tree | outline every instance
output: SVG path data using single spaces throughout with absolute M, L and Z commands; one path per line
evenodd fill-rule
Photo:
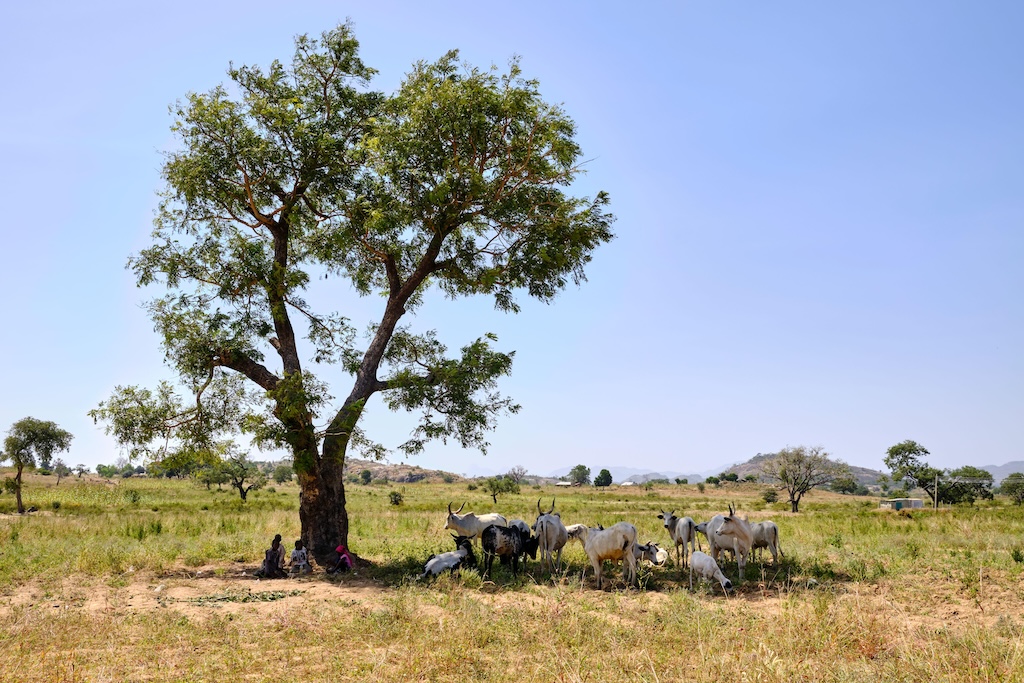
M 931 467 L 920 458 L 929 455 L 929 451 L 919 444 L 911 440 L 906 440 L 889 448 L 883 462 L 891 470 L 891 479 L 896 482 L 905 479 L 911 480 L 911 484 L 908 489 L 916 487 L 923 489 L 935 504 L 937 500 L 936 481 L 942 474 L 941 470 Z
M 68 476 L 72 473 L 71 469 L 66 465 L 62 459 L 58 458 L 53 461 L 53 470 L 57 477 L 56 485 L 59 485 L 61 479 Z
M 570 281 L 581 283 L 594 249 L 612 238 L 607 194 L 584 200 L 564 193 L 581 171 L 573 121 L 558 107 L 547 104 L 514 59 L 506 73 L 460 65 L 455 51 L 432 63 L 419 62 L 392 96 L 362 88 L 375 72 L 361 62 L 351 28 L 345 24 L 316 38 L 299 36 L 291 63 L 229 69 L 233 87 L 192 95 L 174 111 L 179 150 L 168 155 L 162 174 L 167 184 L 156 218 L 153 245 L 129 260 L 140 287 L 163 283 L 170 292 L 148 304 L 168 361 L 194 400 L 156 392 L 141 410 L 121 399 L 146 390 L 119 386 L 92 414 L 122 441 L 144 450 L 170 432 L 196 446 L 244 429 L 259 447 L 288 447 L 300 485 L 301 537 L 319 562 L 330 562 L 335 546 L 349 543 L 343 472 L 349 448 L 380 457 L 385 448 L 369 440 L 358 426 L 368 402 L 379 393 L 389 409 L 419 411 L 422 416 L 410 439 L 398 447 L 406 454 L 420 453 L 428 441 L 454 439 L 464 447 L 486 451 L 485 435 L 499 416 L 520 408 L 496 390 L 498 378 L 510 372 L 514 353 L 493 350 L 494 335 L 485 334 L 451 356 L 432 330 L 417 334 L 401 324 L 404 315 L 421 307 L 431 286 L 450 298 L 491 295 L 500 311 L 517 312 L 520 292 L 549 303 Z M 339 314 L 314 311 L 304 297 L 311 284 L 342 277 L 361 295 L 382 295 L 383 308 L 362 346 L 353 325 Z M 339 364 L 354 380 L 340 404 L 333 404 L 326 385 L 309 370 L 310 362 Z M 304 342 L 298 322 L 309 323 Z
M 1016 505 L 1021 505 L 1024 501 L 1024 473 L 1016 472 L 1007 476 L 1001 483 L 1000 488 L 1000 492 L 1010 497 Z
M 119 470 L 116 466 L 112 466 L 100 464 L 96 466 L 97 474 L 102 477 L 107 478 L 113 478 L 119 474 Z
M 940 479 L 940 501 L 944 501 L 952 504 L 965 503 L 972 505 L 978 499 L 993 499 L 993 475 L 987 471 L 973 466 L 965 466 L 951 471 L 946 474 L 944 479 Z
M 761 463 L 761 473 L 768 478 L 779 482 L 788 493 L 792 512 L 797 513 L 802 496 L 815 487 L 827 484 L 838 478 L 850 475 L 847 464 L 832 460 L 821 446 L 807 447 L 786 447 Z
M 576 485 L 586 485 L 590 484 L 590 468 L 580 464 L 571 469 L 569 473 L 568 472 L 569 481 Z
M 372 473 L 369 469 L 365 469 L 360 472 L 359 478 L 360 482 L 364 485 L 369 485 L 372 479 Z
M 79 479 L 85 474 L 89 471 L 87 466 L 83 464 L 79 464 L 75 466 L 74 470 L 76 474 Z
M 505 477 L 512 480 L 517 484 L 521 484 L 528 473 L 527 469 L 522 466 L 515 466 L 506 473 Z
M 13 491 L 16 497 L 17 509 L 20 515 L 25 512 L 22 500 L 22 477 L 24 469 L 33 469 L 37 463 L 49 463 L 55 453 L 69 450 L 73 435 L 57 426 L 55 422 L 39 420 L 29 416 L 14 423 L 4 441 L 4 451 L 0 455 L 0 463 L 10 460 L 16 468 L 16 474 L 11 484 L 5 486 Z
M 606 487 L 612 485 L 613 478 L 609 470 L 605 469 L 602 469 L 594 480 L 594 485 L 598 487 Z
M 504 493 L 515 494 L 519 494 L 521 490 L 520 484 L 507 477 L 501 476 L 487 478 L 483 487 L 484 491 L 491 495 L 495 505 L 497 502 L 497 496 Z
M 222 460 L 221 470 L 232 487 L 237 489 L 243 502 L 245 502 L 250 491 L 262 488 L 267 482 L 267 478 L 257 463 L 252 462 L 247 454 L 238 450 L 231 444 L 224 444 L 222 448 L 224 453 Z
M 705 478 L 705 482 L 713 485 L 717 487 L 720 485 L 720 481 L 719 477 L 711 476 Z
M 853 494 L 857 492 L 859 487 L 858 481 L 852 476 L 843 476 L 837 478 L 832 481 L 829 487 L 833 492 L 844 494 Z
M 688 478 L 675 478 L 675 483 L 678 485 L 683 485 L 688 484 Z
M 294 473 L 292 467 L 286 464 L 278 464 L 274 469 L 272 475 L 275 482 L 281 484 L 291 481 Z
M 739 479 L 739 475 L 734 472 L 724 472 L 719 475 L 719 479 L 722 481 L 737 482 Z

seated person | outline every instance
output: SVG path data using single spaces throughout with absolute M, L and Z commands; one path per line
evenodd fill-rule
M 295 549 L 291 552 L 290 563 L 290 571 L 298 573 L 310 574 L 312 570 L 308 557 L 308 550 L 304 548 L 301 539 L 295 541 Z
M 261 575 L 267 578 L 275 578 L 286 577 L 287 573 L 284 569 L 284 549 L 281 543 L 281 535 L 279 534 L 274 537 L 271 548 L 266 551 L 265 556 L 261 570 Z
M 327 573 L 331 574 L 336 573 L 346 572 L 353 568 L 354 564 L 353 559 L 344 545 L 340 545 L 335 549 L 339 556 L 337 562 L 334 566 L 327 569 Z

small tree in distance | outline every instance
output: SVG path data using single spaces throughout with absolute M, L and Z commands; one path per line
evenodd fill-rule
M 497 496 L 504 493 L 515 494 L 519 494 L 521 490 L 519 483 L 508 477 L 505 476 L 489 477 L 484 484 L 484 490 L 491 495 L 495 505 L 497 502 Z
M 609 470 L 603 468 L 594 480 L 594 485 L 598 487 L 606 487 L 611 485 L 613 480 L 612 476 Z
M 1010 497 L 1016 505 L 1021 505 L 1024 501 L 1024 473 L 1016 472 L 1006 477 L 1001 483 L 1000 488 L 1001 493 Z
M 568 475 L 569 481 L 576 485 L 586 485 L 590 484 L 590 469 L 584 465 L 580 464 L 571 469 Z
M 223 460 L 222 469 L 232 487 L 237 489 L 243 502 L 245 502 L 250 491 L 262 488 L 267 483 L 267 478 L 258 465 L 250 460 L 247 453 L 237 451 L 230 445 L 225 447 L 226 456 Z
M 69 476 L 72 472 L 71 470 L 62 459 L 58 458 L 53 462 L 53 471 L 57 477 L 56 485 L 59 485 L 62 478 Z
M 520 465 L 512 468 L 506 473 L 505 477 L 513 481 L 517 484 L 521 484 L 524 478 L 527 476 L 528 472 L 526 468 Z
M 16 476 L 10 479 L 11 484 L 5 483 L 5 489 L 10 490 L 15 494 L 18 513 L 22 515 L 25 511 L 22 500 L 22 477 L 24 469 L 34 469 L 37 461 L 49 464 L 55 453 L 69 450 L 73 437 L 71 433 L 58 427 L 55 422 L 39 420 L 31 417 L 27 417 L 14 423 L 4 441 L 4 450 L 0 455 L 0 463 L 11 459 L 16 469 Z
M 789 494 L 789 502 L 794 513 L 799 512 L 799 503 L 803 495 L 815 487 L 824 485 L 839 477 L 848 475 L 849 469 L 845 463 L 831 460 L 828 453 L 820 446 L 809 447 L 800 446 L 793 448 L 787 447 L 761 464 L 761 470 L 763 475 L 779 482 Z

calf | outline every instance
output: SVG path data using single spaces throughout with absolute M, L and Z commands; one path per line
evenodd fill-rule
M 724 575 L 715 560 L 708 555 L 700 551 L 695 551 L 692 555 L 690 563 L 690 590 L 693 591 L 693 574 L 696 570 L 699 578 L 710 580 L 717 580 L 721 585 L 726 595 L 728 590 L 732 588 L 732 584 Z
M 546 563 L 550 572 L 560 571 L 562 550 L 568 541 L 568 532 L 558 514 L 554 513 L 554 498 L 549 513 L 543 513 L 540 506 L 540 499 L 537 503 L 538 517 L 534 526 L 539 544 L 539 549 L 541 556 L 541 565 L 542 571 Z M 557 560 L 552 562 L 552 553 L 557 553 Z
M 620 522 L 607 529 L 590 529 L 583 526 L 579 533 L 583 539 L 584 547 L 595 573 L 598 590 L 602 589 L 602 564 L 604 560 L 624 561 L 623 577 L 628 585 L 634 585 L 636 578 L 636 559 L 635 548 L 637 544 L 637 531 L 634 525 L 624 522 Z
M 477 516 L 473 513 L 459 514 L 465 506 L 465 502 L 458 510 L 453 512 L 449 502 L 448 509 L 448 514 L 444 528 L 454 530 L 458 535 L 473 538 L 479 538 L 481 533 L 487 526 L 494 525 L 502 527 L 507 527 L 506 518 L 498 513 L 491 513 Z
M 435 577 L 444 571 L 454 571 L 463 566 L 476 566 L 476 559 L 473 552 L 471 538 L 453 535 L 456 545 L 456 550 L 438 555 L 431 555 L 426 564 L 423 573 L 417 579 L 421 580 L 429 576 Z
M 495 556 L 501 557 L 503 562 L 507 557 L 510 563 L 513 577 L 517 577 L 519 557 L 525 554 L 535 559 L 538 543 L 537 538 L 531 538 L 528 532 L 524 532 L 517 528 L 510 528 L 502 526 L 490 525 L 484 529 L 481 535 L 481 543 L 484 555 L 484 578 L 489 577 Z
M 664 526 L 670 535 L 677 553 L 677 563 L 680 568 L 680 573 L 687 565 L 687 559 L 690 552 L 697 550 L 697 534 L 696 525 L 693 519 L 689 517 L 675 517 L 674 511 L 666 513 L 662 510 L 658 517 L 663 520 Z

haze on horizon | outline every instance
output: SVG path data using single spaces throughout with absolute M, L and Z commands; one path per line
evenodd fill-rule
M 503 471 L 520 464 L 537 475 L 581 463 L 698 473 L 790 445 L 822 445 L 838 460 L 879 470 L 887 447 L 908 438 L 927 446 L 934 467 L 1024 461 L 1024 130 L 1019 124 L 1024 105 L 1024 7 L 1018 3 L 878 2 L 842 6 L 783 3 L 736 6 L 673 3 L 631 8 L 608 2 L 559 7 L 533 1 L 503 7 L 458 3 L 444 12 L 425 3 L 348 3 L 365 62 L 381 71 L 371 86 L 390 92 L 416 60 L 433 60 L 455 47 L 472 65 L 505 64 L 514 54 L 549 102 L 560 102 L 576 121 L 589 172 L 574 193 L 610 192 L 617 239 L 597 252 L 583 287 L 567 289 L 550 307 L 526 300 L 519 315 L 501 315 L 485 300 L 451 302 L 432 294 L 412 323 L 418 331 L 434 328 L 451 349 L 494 331 L 498 348 L 517 350 L 513 373 L 500 386 L 524 408 L 499 422 L 487 456 L 436 443 L 410 463 L 456 472 Z M 141 302 L 148 298 L 124 267 L 128 256 L 147 245 L 160 181 L 161 151 L 172 145 L 168 104 L 226 81 L 227 66 L 289 59 L 295 34 L 317 34 L 345 19 L 335 3 L 309 2 L 282 12 L 279 5 L 256 0 L 243 10 L 190 1 L 155 8 L 123 2 L 22 4 L 4 10 L 9 36 L 2 46 L 10 106 L 0 109 L 0 190 L 6 212 L 0 294 L 5 312 L 0 354 L 7 361 L 0 401 L 0 432 L 25 415 L 55 421 L 76 436 L 67 463 L 112 463 L 120 453 L 85 414 L 119 385 L 152 386 L 169 375 Z M 343 282 L 312 282 L 311 299 L 342 311 L 361 329 L 379 314 L 376 300 L 357 298 Z M 377 397 L 362 424 L 370 436 L 394 447 L 406 439 L 413 421 L 388 412 Z M 342 395 L 350 388 L 338 373 L 317 371 Z

